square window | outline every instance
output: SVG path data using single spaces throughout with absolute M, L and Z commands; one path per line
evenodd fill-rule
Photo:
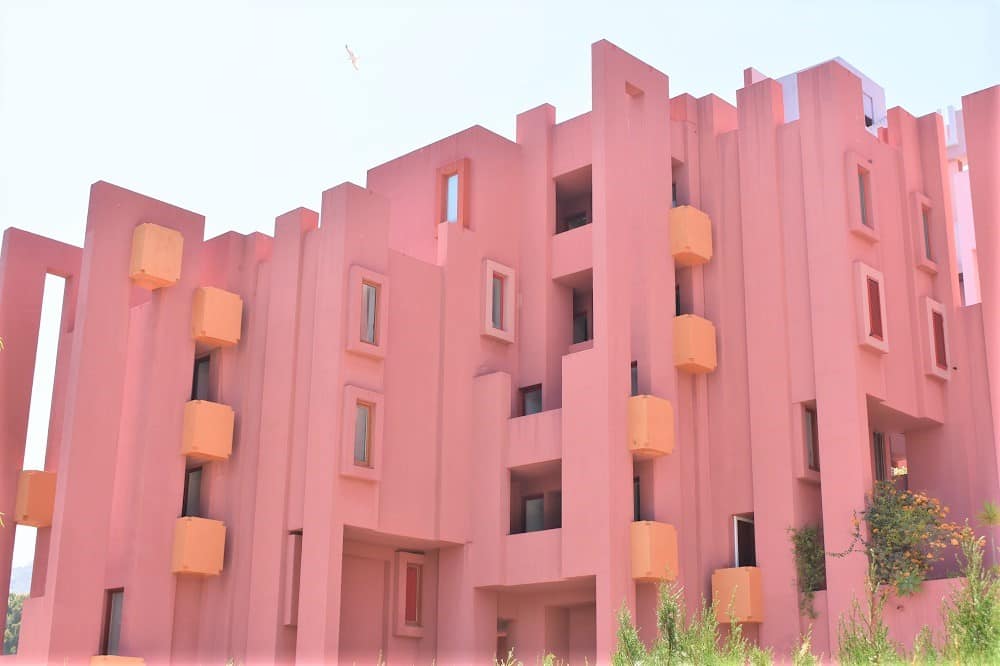
M 354 442 L 354 464 L 369 467 L 370 463 L 371 430 L 373 405 L 359 401 L 356 405 Z
M 511 343 L 515 341 L 515 300 L 516 296 L 514 270 L 487 258 L 484 262 L 482 301 L 482 334 L 502 342 Z
M 107 590 L 105 594 L 104 614 L 102 630 L 100 653 L 104 655 L 118 655 L 123 608 L 124 589 L 120 588 Z
M 544 500 L 542 495 L 523 497 L 523 518 L 524 532 L 530 532 L 545 530 L 544 509 Z
M 202 483 L 203 467 L 197 467 L 186 470 L 182 506 L 181 517 L 201 517 L 201 505 Z
M 362 342 L 373 345 L 377 344 L 377 315 L 378 285 L 365 281 L 362 286 L 361 323 L 360 338 Z
M 521 405 L 521 415 L 524 416 L 538 413 L 542 411 L 542 384 L 537 384 L 532 386 L 526 387 L 520 389 Z
M 380 456 L 384 455 L 382 448 L 385 418 L 385 402 L 382 394 L 355 386 L 347 385 L 344 390 L 341 432 L 340 475 L 347 476 L 369 481 L 380 481 L 381 475 Z
M 388 337 L 388 278 L 384 275 L 357 265 L 352 265 L 348 276 L 347 351 L 377 359 L 384 359 Z
M 211 401 L 210 380 L 210 355 L 205 355 L 195 359 L 193 377 L 191 400 Z

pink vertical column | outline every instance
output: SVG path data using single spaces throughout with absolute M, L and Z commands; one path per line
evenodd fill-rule
M 763 642 L 781 652 L 793 647 L 798 635 L 798 612 L 795 588 L 787 582 L 794 576 L 794 564 L 786 529 L 794 524 L 794 473 L 790 448 L 798 442 L 792 431 L 787 303 L 783 286 L 787 278 L 778 182 L 779 170 L 777 130 L 783 122 L 782 89 L 779 83 L 767 78 L 738 91 L 740 181 L 747 338 L 751 449 L 757 557 L 763 580 L 763 601 L 767 615 L 760 632 Z
M 1000 433 L 1000 86 L 996 86 L 962 97 L 969 166 L 969 175 L 973 213 L 975 224 L 976 252 L 978 261 L 986 360 L 994 433 Z
M 859 353 L 870 353 L 859 348 L 856 326 L 853 262 L 849 244 L 847 183 L 844 174 L 847 148 L 856 149 L 855 139 L 861 131 L 860 81 L 843 67 L 831 62 L 798 74 L 803 185 L 813 343 L 822 484 L 821 488 L 825 545 L 828 552 L 845 551 L 849 546 L 854 512 L 863 508 L 865 494 L 871 487 L 867 402 L 859 377 Z M 864 556 L 854 555 L 842 558 L 826 557 L 828 615 L 831 649 L 835 651 L 839 617 L 850 608 L 853 597 L 863 595 L 866 564 Z
M 259 453 L 256 480 L 256 497 L 270 500 L 258 503 L 253 522 L 253 553 L 250 573 L 247 628 L 247 656 L 254 661 L 273 661 L 277 659 L 280 636 L 284 634 L 280 616 L 282 586 L 290 584 L 284 573 L 290 564 L 282 562 L 286 547 L 287 531 L 285 521 L 288 490 L 292 405 L 295 400 L 297 384 L 295 374 L 297 351 L 300 276 L 305 235 L 318 227 L 318 214 L 301 207 L 276 219 L 269 289 L 270 308 L 267 325 Z

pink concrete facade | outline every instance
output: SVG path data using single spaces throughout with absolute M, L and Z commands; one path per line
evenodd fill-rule
M 57 474 L 51 525 L 39 528 L 31 596 L 25 605 L 19 652 L 0 663 L 83 663 L 106 650 L 159 663 L 486 663 L 511 648 L 528 664 L 547 651 L 573 663 L 606 663 L 614 647 L 615 613 L 624 605 L 636 614 L 642 635 L 652 639 L 657 578 L 680 582 L 692 607 L 710 594 L 713 572 L 748 565 L 762 588 L 749 604 L 749 634 L 779 652 L 790 650 L 801 629 L 788 527 L 821 524 L 829 551 L 847 547 L 852 519 L 876 477 L 905 465 L 909 487 L 937 495 L 959 520 L 972 516 L 984 499 L 1000 500 L 1000 132 L 1000 86 L 965 97 L 963 108 L 982 303 L 963 307 L 958 282 L 950 173 L 942 117 L 893 109 L 875 135 L 864 127 L 860 79 L 835 60 L 797 74 L 797 119 L 786 123 L 781 84 L 750 70 L 735 107 L 715 96 L 670 95 L 669 77 L 605 41 L 592 45 L 592 111 L 557 124 L 550 104 L 519 114 L 515 142 L 477 126 L 370 170 L 366 188 L 347 183 L 324 192 L 320 212 L 299 208 L 276 218 L 274 235 L 230 233 L 205 241 L 203 217 L 100 181 L 93 186 L 83 249 L 9 228 L 0 260 L 0 330 L 9 350 L 0 354 L 0 511 L 12 516 L 18 491 L 44 274 L 67 277 L 45 470 Z M 863 590 L 863 558 L 827 558 L 828 589 L 817 596 L 815 645 L 829 655 L 839 616 Z M 156 264 L 179 264 L 179 277 L 130 280 L 137 226 L 157 225 Z M 914 634 L 944 582 L 934 580 L 893 623 L 900 640 Z M 0 530 L 0 577 L 10 572 L 13 530 Z

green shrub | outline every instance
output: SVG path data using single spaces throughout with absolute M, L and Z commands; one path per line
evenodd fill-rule
M 883 613 L 887 595 L 886 591 L 881 589 L 875 573 L 876 569 L 872 564 L 866 577 L 866 587 L 867 595 L 864 607 L 855 598 L 849 615 L 840 618 L 838 630 L 838 640 L 839 644 L 838 661 L 845 666 L 867 664 L 903 664 L 900 646 L 891 640 L 888 635 L 888 628 L 884 621 Z
M 812 639 L 812 627 L 806 633 L 800 636 L 798 644 L 794 650 L 792 656 L 792 662 L 793 666 L 820 666 L 822 660 L 813 654 L 811 641 Z
M 806 526 L 799 528 L 789 528 L 789 532 L 792 543 L 796 569 L 797 587 L 799 595 L 799 609 L 801 614 L 814 619 L 816 614 L 813 604 L 816 591 L 825 589 L 826 583 L 825 555 L 822 535 L 818 527 L 812 526 Z
M 946 601 L 944 610 L 947 639 L 944 650 L 946 658 L 965 664 L 991 664 L 1000 663 L 1000 583 L 996 569 L 983 567 L 984 540 L 967 533 L 961 540 L 961 555 L 962 571 L 965 581 Z
M 10 593 L 8 597 L 8 604 L 6 614 L 6 625 L 4 633 L 3 654 L 16 654 L 17 650 L 23 605 L 23 603 L 27 595 L 21 594 Z

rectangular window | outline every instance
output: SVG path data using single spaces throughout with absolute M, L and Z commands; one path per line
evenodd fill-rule
M 205 355 L 195 359 L 193 377 L 191 400 L 210 400 L 210 355 Z
M 816 409 L 811 407 L 805 407 L 803 412 L 805 445 L 806 449 L 806 460 L 808 469 L 819 472 L 820 468 L 819 449 L 818 442 L 818 422 Z
M 631 395 L 635 396 L 639 394 L 638 379 L 638 372 L 637 361 L 633 361 L 630 368 L 631 382 Z
M 377 344 L 377 316 L 378 294 L 378 286 L 368 282 L 362 282 L 361 327 L 360 331 L 361 341 L 370 344 Z
M 574 314 L 573 321 L 573 343 L 575 344 L 589 340 L 589 318 L 586 312 L 578 312 Z
M 503 315 L 504 309 L 504 276 L 498 273 L 494 273 L 492 279 L 492 308 L 491 312 L 492 320 L 492 324 L 494 328 L 504 330 L 504 319 Z
M 538 413 L 542 411 L 542 385 L 538 384 L 533 386 L 525 387 L 520 389 L 521 405 L 521 415 L 528 415 Z
M 406 564 L 405 577 L 405 586 L 404 619 L 405 624 L 412 626 L 421 626 L 421 607 L 422 565 L 410 562 Z
M 869 312 L 869 335 L 873 338 L 880 340 L 884 340 L 883 325 L 881 311 L 881 298 L 880 283 L 876 280 L 869 276 L 867 279 L 867 288 Z
M 672 207 L 678 207 L 677 188 L 677 183 L 673 181 L 671 185 L 672 197 Z
M 100 653 L 104 655 L 118 655 L 122 618 L 124 590 L 121 588 L 107 590 L 105 596 L 104 613 Z
M 870 176 L 869 172 L 859 166 L 858 173 L 859 201 L 861 216 L 861 221 L 863 225 L 874 229 L 870 214 Z
M 734 516 L 734 554 L 736 567 L 757 566 L 755 544 L 755 528 L 753 514 L 742 516 Z
M 937 311 L 932 311 L 932 316 L 933 338 L 935 361 L 937 367 L 943 370 L 948 370 L 948 365 L 945 340 L 944 321 L 942 313 Z
M 523 498 L 524 528 L 524 532 L 540 531 L 544 529 L 544 502 L 542 494 Z
M 890 479 L 890 472 L 884 434 L 880 432 L 872 432 L 872 451 L 873 473 L 875 481 L 886 481 Z
M 933 256 L 931 247 L 930 224 L 930 211 L 927 207 L 921 206 L 921 219 L 925 252 L 925 256 L 928 261 L 933 261 Z
M 459 174 L 453 173 L 445 177 L 446 181 L 445 186 L 446 193 L 445 202 L 445 221 L 449 223 L 454 223 L 458 221 L 459 198 Z
M 354 444 L 354 461 L 355 465 L 364 466 L 370 466 L 370 451 L 372 414 L 373 406 L 367 403 L 358 401 L 356 407 L 355 433 Z
M 202 467 L 196 467 L 186 470 L 182 506 L 182 516 L 186 516 L 201 517 L 201 505 Z
M 683 314 L 681 304 L 681 294 L 680 283 L 675 284 L 675 315 L 680 316 Z
M 874 124 L 874 107 L 873 98 L 869 95 L 865 93 L 862 93 L 863 99 L 864 122 L 866 127 L 872 127 Z
M 633 521 L 637 521 L 641 520 L 640 515 L 641 515 L 640 508 L 640 480 L 637 475 L 633 480 Z

